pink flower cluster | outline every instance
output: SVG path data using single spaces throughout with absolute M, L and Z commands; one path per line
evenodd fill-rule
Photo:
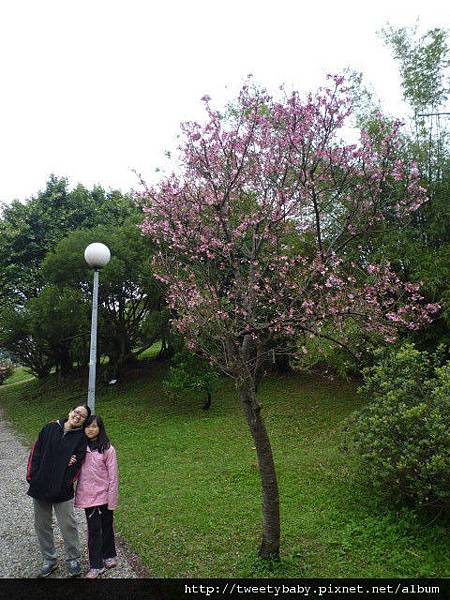
M 236 102 L 224 115 L 212 109 L 209 97 L 204 98 L 208 119 L 204 124 L 190 122 L 183 125 L 184 142 L 181 148 L 182 176 L 171 176 L 143 194 L 146 205 L 142 230 L 156 245 L 153 266 L 157 277 L 167 285 L 169 304 L 177 313 L 176 325 L 195 344 L 199 336 L 212 342 L 210 359 L 229 363 L 246 333 L 263 346 L 276 336 L 294 337 L 303 331 L 319 335 L 325 325 L 331 322 L 341 332 L 345 318 L 358 319 L 369 331 L 377 331 L 392 342 L 397 326 L 413 329 L 428 323 L 438 306 L 424 305 L 417 286 L 402 283 L 387 266 L 371 265 L 354 269 L 345 259 L 345 247 L 361 234 L 368 235 L 374 224 L 389 214 L 399 218 L 418 208 L 426 199 L 415 165 L 407 165 L 399 158 L 399 122 L 388 124 L 379 119 L 379 134 L 375 140 L 362 131 L 360 145 L 343 144 L 340 133 L 352 110 L 342 77 L 333 77 L 331 86 L 303 100 L 296 91 L 280 101 L 255 87 L 244 86 Z

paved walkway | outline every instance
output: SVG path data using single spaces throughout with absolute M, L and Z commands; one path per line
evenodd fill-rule
M 42 561 L 34 530 L 32 499 L 27 495 L 26 468 L 29 449 L 19 438 L 10 424 L 5 421 L 3 413 L 0 407 L 0 578 L 32 578 L 40 568 Z M 114 578 L 136 578 L 139 565 L 132 566 L 130 562 L 132 559 L 130 554 L 125 555 L 124 549 L 119 542 L 117 548 L 119 564 L 117 568 L 109 570 L 103 577 Z M 81 561 L 83 573 L 88 570 L 85 515 L 83 510 L 76 509 L 81 543 L 83 548 Z M 57 526 L 55 526 L 55 541 L 59 557 L 59 568 L 49 577 L 62 578 L 67 577 L 62 539 Z

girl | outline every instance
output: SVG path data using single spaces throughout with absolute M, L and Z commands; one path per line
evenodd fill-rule
M 102 419 L 96 415 L 92 415 L 87 419 L 84 431 L 88 441 L 88 445 L 85 459 L 81 469 L 75 496 L 75 507 L 84 508 L 86 514 L 88 529 L 88 547 L 90 570 L 85 576 L 89 579 L 95 579 L 104 572 L 106 568 L 111 568 L 117 565 L 113 525 L 113 510 L 117 507 L 118 499 L 118 473 L 115 448 L 109 442 Z

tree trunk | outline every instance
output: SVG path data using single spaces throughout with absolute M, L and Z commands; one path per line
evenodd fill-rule
M 60 369 L 62 377 L 64 377 L 68 375 L 73 369 L 72 356 L 71 358 L 70 352 L 67 350 L 60 353 Z
M 283 354 L 277 353 L 279 354 L 275 354 L 275 368 L 278 374 L 288 374 L 292 373 L 292 369 L 290 365 L 289 356 L 288 354 Z
M 250 381 L 248 384 L 242 383 L 239 390 L 241 403 L 256 447 L 262 489 L 263 533 L 262 541 L 259 551 L 259 556 L 264 559 L 279 559 L 280 531 L 279 497 L 277 480 L 271 447 L 267 431 L 261 413 L 261 408 L 257 400 L 253 385 Z
M 212 397 L 211 392 L 209 391 L 207 391 L 207 398 L 202 408 L 204 409 L 202 410 L 207 410 L 211 407 Z
M 165 337 L 163 337 L 161 341 L 161 348 L 158 354 L 158 358 L 162 358 L 166 357 L 167 353 L 167 345 Z

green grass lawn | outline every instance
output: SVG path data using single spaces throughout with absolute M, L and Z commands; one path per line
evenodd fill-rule
M 210 411 L 202 411 L 203 398 L 190 394 L 176 398 L 168 397 L 160 388 L 167 366 L 159 361 L 144 361 L 126 385 L 101 388 L 97 398 L 97 412 L 103 416 L 110 436 L 118 452 L 121 500 L 116 515 L 117 530 L 127 539 L 154 577 L 434 577 L 450 575 L 448 533 L 441 521 L 428 522 L 407 510 L 396 512 L 377 502 L 363 484 L 355 480 L 355 466 L 340 450 L 342 421 L 362 404 L 354 385 L 298 376 L 270 377 L 261 386 L 260 397 L 273 448 L 280 486 L 282 530 L 281 550 L 282 562 L 269 565 L 256 558 L 261 531 L 261 504 L 259 479 L 252 439 L 242 414 L 232 382 L 224 381 L 215 396 Z M 0 389 L 0 401 L 11 421 L 32 441 L 44 423 L 65 413 L 74 404 L 85 400 L 85 388 L 74 382 L 58 385 L 54 379 L 44 386 L 36 381 Z

